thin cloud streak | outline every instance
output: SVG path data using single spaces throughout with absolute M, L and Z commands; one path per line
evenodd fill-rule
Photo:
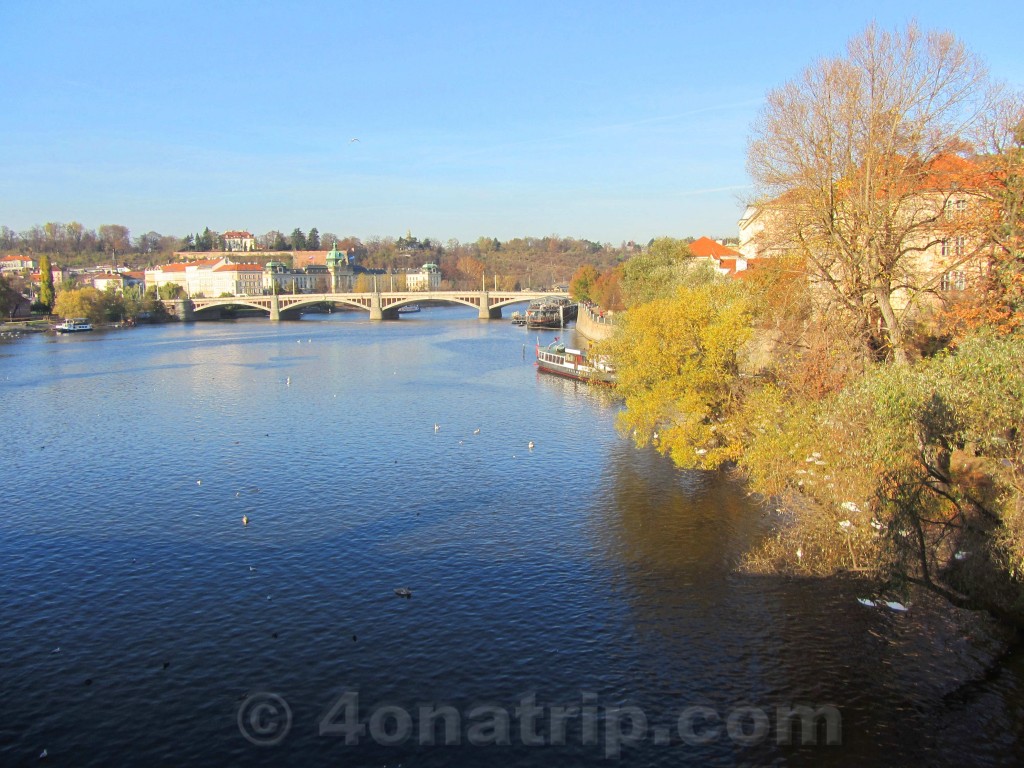
M 422 163 L 426 166 L 442 165 L 456 161 L 516 148 L 539 147 L 585 136 L 613 132 L 648 125 L 671 122 L 698 115 L 757 105 L 764 102 L 763 96 L 758 98 L 703 107 L 672 115 L 664 115 L 623 122 L 585 128 L 546 137 L 540 137 L 482 147 L 454 153 Z

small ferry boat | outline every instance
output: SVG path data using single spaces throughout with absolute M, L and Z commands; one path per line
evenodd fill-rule
M 416 304 L 412 304 L 408 305 L 404 305 L 397 310 L 398 314 L 403 314 L 416 313 L 421 311 L 420 305 Z
M 581 381 L 614 384 L 615 378 L 614 367 L 603 358 L 589 359 L 584 351 L 567 348 L 563 342 L 556 340 L 543 349 L 538 342 L 536 349 L 537 366 L 540 371 Z
M 512 313 L 511 320 L 511 324 L 519 326 L 525 326 L 527 321 L 526 319 L 526 315 L 517 311 Z
M 92 331 L 93 327 L 87 318 L 67 318 L 62 323 L 55 325 L 54 330 L 59 333 L 68 333 Z

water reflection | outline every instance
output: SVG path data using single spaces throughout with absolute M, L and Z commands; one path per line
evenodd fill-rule
M 978 727 L 992 763 L 1019 757 L 1019 668 L 981 683 L 970 697 L 946 705 L 941 684 L 950 657 L 914 646 L 918 616 L 861 610 L 851 584 L 742 576 L 733 565 L 764 534 L 766 518 L 724 474 L 680 472 L 652 450 L 637 450 L 613 429 L 618 403 L 602 388 L 537 373 L 532 358 L 534 334 L 430 308 L 411 322 L 372 324 L 341 313 L 275 325 L 255 320 L 99 334 L 89 346 L 30 339 L 11 347 L 17 360 L 2 383 L 6 425 L 21 443 L 0 466 L 5 505 L 0 520 L 0 552 L 7 588 L 0 591 L 0 687 L 9 703 L 0 726 L 0 764 L 34 763 L 40 748 L 98 766 L 122 759 L 147 764 L 432 764 L 575 765 L 601 761 L 600 748 L 429 751 L 418 747 L 350 749 L 317 736 L 315 720 L 342 687 L 358 687 L 366 702 L 517 703 L 525 690 L 550 703 L 579 704 L 581 691 L 593 691 L 603 703 L 642 706 L 654 722 L 670 725 L 685 706 L 706 705 L 724 714 L 743 704 L 833 703 L 844 712 L 843 750 L 780 748 L 771 741 L 746 750 L 724 738 L 702 747 L 646 745 L 625 755 L 634 764 L 719 763 L 969 762 L 977 747 L 958 747 L 951 735 Z M 264 688 L 281 692 L 295 710 L 296 728 L 280 750 L 257 750 L 242 739 L 235 720 L 239 695 Z M 401 585 L 414 590 L 410 601 L 394 597 Z

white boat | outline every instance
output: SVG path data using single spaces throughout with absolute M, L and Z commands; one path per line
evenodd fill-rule
M 55 325 L 54 330 L 59 333 L 68 333 L 92 331 L 94 326 L 85 318 L 67 318 L 62 323 Z
M 400 314 L 404 314 L 420 312 L 422 310 L 418 304 L 411 304 L 409 305 L 405 305 L 399 308 L 397 311 Z
M 605 358 L 589 359 L 583 351 L 566 347 L 564 343 L 556 340 L 543 349 L 538 343 L 536 347 L 537 367 L 541 371 L 581 381 L 614 384 L 615 380 L 615 372 L 613 367 Z

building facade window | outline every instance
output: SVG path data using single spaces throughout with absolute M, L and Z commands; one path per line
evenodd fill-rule
M 944 292 L 953 291 L 963 291 L 966 287 L 966 277 L 964 272 L 960 270 L 952 270 L 943 274 L 940 281 L 940 290 Z
M 945 219 L 954 219 L 964 214 L 967 209 L 967 200 L 964 198 L 954 198 L 946 201 L 945 206 Z
M 941 245 L 941 255 L 944 257 L 961 257 L 965 255 L 966 249 L 966 238 L 961 236 L 942 240 Z

